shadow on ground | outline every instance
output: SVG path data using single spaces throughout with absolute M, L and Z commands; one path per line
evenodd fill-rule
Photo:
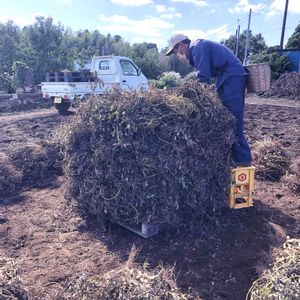
M 133 244 L 140 250 L 136 261 L 140 263 L 147 261 L 151 268 L 161 265 L 175 266 L 177 274 L 177 281 L 180 287 L 185 291 L 191 288 L 201 295 L 205 299 L 226 299 L 237 300 L 244 299 L 252 283 L 259 276 L 258 272 L 268 261 L 271 248 L 282 244 L 290 230 L 296 222 L 296 220 L 284 214 L 280 211 L 267 206 L 257 199 L 255 207 L 241 210 L 226 210 L 223 215 L 218 225 L 209 225 L 194 229 L 193 231 L 162 232 L 151 238 L 145 239 L 117 225 L 111 224 L 103 241 L 103 231 L 93 229 L 92 234 L 107 244 L 109 250 L 119 255 L 122 260 L 126 260 Z

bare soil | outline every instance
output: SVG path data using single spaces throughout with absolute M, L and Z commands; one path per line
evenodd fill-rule
M 68 286 L 84 271 L 94 274 L 102 274 L 114 268 L 126 260 L 133 244 L 140 249 L 137 259 L 137 263 L 149 262 L 151 269 L 160 264 L 175 266 L 178 284 L 183 291 L 187 292 L 190 288 L 197 292 L 203 299 L 226 299 L 235 300 L 245 299 L 248 290 L 258 275 L 272 247 L 281 245 L 287 235 L 291 237 L 300 237 L 300 206 L 299 195 L 294 194 L 282 183 L 255 180 L 255 204 L 252 208 L 237 210 L 225 210 L 219 225 L 207 225 L 192 231 L 162 232 L 153 238 L 145 239 L 111 223 L 105 229 L 93 222 L 87 223 L 82 220 L 64 197 L 65 181 L 63 176 L 51 177 L 41 188 L 26 187 L 18 196 L 0 198 L 0 268 L 7 260 L 15 260 L 19 267 L 19 274 L 31 299 L 66 299 Z M 269 137 L 279 140 L 294 158 L 300 156 L 300 108 L 299 103 L 283 99 L 271 100 L 252 96 L 247 98 L 245 114 L 245 131 L 251 144 L 258 140 Z M 61 116 L 53 109 L 6 115 L 0 115 L 0 152 L 6 152 L 10 143 L 19 144 L 30 141 L 39 143 L 47 139 L 56 126 L 74 117 L 72 112 L 67 116 Z

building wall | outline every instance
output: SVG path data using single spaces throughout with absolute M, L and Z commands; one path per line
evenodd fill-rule
M 300 49 L 298 50 L 282 50 L 281 53 L 282 55 L 286 55 L 291 63 L 292 65 L 290 71 L 293 71 L 300 72 Z

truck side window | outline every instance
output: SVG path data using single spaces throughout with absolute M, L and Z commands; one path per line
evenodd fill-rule
M 120 60 L 120 63 L 123 75 L 128 76 L 138 76 L 138 70 L 130 61 L 126 60 Z
M 109 61 L 107 60 L 102 60 L 104 61 L 100 61 L 99 64 L 99 69 L 100 71 L 109 70 L 110 68 Z

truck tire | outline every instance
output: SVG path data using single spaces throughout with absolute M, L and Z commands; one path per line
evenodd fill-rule
M 56 109 L 57 109 L 60 114 L 65 115 L 67 112 L 70 106 L 70 103 L 68 102 L 64 102 L 62 103 L 56 103 L 54 104 Z

